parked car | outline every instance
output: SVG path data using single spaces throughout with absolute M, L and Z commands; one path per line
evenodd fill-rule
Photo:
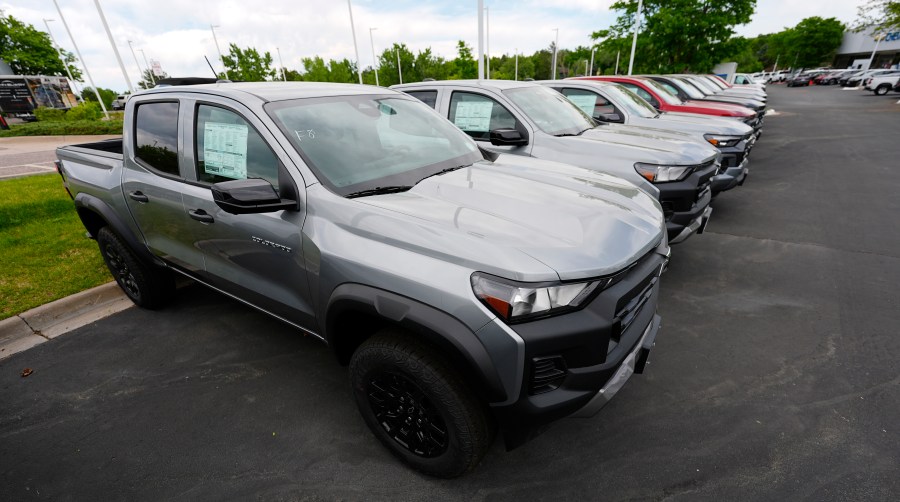
M 114 110 L 124 110 L 128 99 L 131 96 L 128 94 L 124 95 L 118 95 L 112 102 L 110 107 Z
M 751 85 L 734 85 L 729 83 L 717 75 L 682 75 L 682 76 L 695 78 L 712 85 L 714 90 L 718 88 L 718 93 L 723 95 L 742 96 L 753 98 L 763 102 L 767 102 L 767 94 L 764 86 L 755 84 Z
M 873 69 L 853 75 L 847 80 L 846 87 L 857 87 L 864 84 L 866 79 L 872 77 L 877 76 L 894 71 L 889 69 Z
M 873 91 L 875 95 L 884 95 L 891 91 L 900 79 L 900 70 L 895 70 L 893 71 L 881 73 L 867 78 L 864 86 L 865 90 Z
M 632 126 L 602 127 L 558 92 L 534 83 L 496 80 L 473 81 L 437 81 L 391 86 L 434 106 L 437 111 L 489 150 L 563 162 L 621 177 L 658 196 L 664 210 L 670 244 L 680 243 L 695 233 L 702 233 L 710 216 L 711 180 L 718 170 L 720 153 L 710 144 L 698 142 L 691 135 L 660 131 L 649 132 Z
M 591 77 L 577 77 L 576 80 L 580 79 L 619 83 L 635 93 L 660 111 L 686 113 L 690 113 L 733 118 L 753 127 L 757 135 L 761 132 L 762 124 L 756 112 L 743 106 L 724 103 L 719 103 L 690 100 L 684 101 L 668 92 L 659 84 L 651 79 L 637 77 L 619 76 L 593 76 Z
M 166 87 L 138 93 L 127 103 L 124 139 L 59 148 L 57 166 L 82 221 L 122 290 L 140 307 L 159 308 L 174 295 L 173 274 L 185 275 L 273 316 L 330 345 L 340 363 L 349 365 L 352 394 L 369 429 L 392 453 L 412 467 L 435 476 L 454 477 L 474 468 L 488 449 L 497 423 L 510 449 L 522 444 L 559 417 L 594 415 L 633 373 L 641 373 L 660 326 L 657 304 L 660 277 L 669 255 L 661 206 L 653 197 L 620 178 L 554 162 L 484 152 L 473 140 L 417 100 L 385 88 L 340 84 L 280 82 Z
M 645 77 L 656 81 L 665 89 L 672 94 L 683 100 L 695 100 L 728 103 L 744 106 L 754 111 L 759 116 L 764 116 L 767 102 L 743 95 L 723 93 L 711 87 L 710 82 L 705 86 L 699 81 L 689 76 L 675 75 L 645 75 Z
M 639 96 L 618 84 L 601 82 L 566 80 L 549 80 L 537 82 L 561 93 L 598 122 L 611 124 L 620 123 L 644 128 L 648 131 L 675 131 L 693 135 L 697 141 L 707 142 L 718 148 L 721 154 L 721 166 L 719 172 L 711 181 L 713 195 L 743 184 L 749 171 L 749 154 L 756 139 L 751 127 L 734 120 L 699 115 L 659 112 Z
M 802 72 L 792 76 L 786 81 L 787 87 L 809 86 L 815 77 L 817 73 L 809 72 Z

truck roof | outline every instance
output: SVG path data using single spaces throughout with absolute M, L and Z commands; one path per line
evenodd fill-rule
M 453 80 L 431 81 L 403 84 L 391 86 L 392 90 L 394 88 L 410 89 L 420 87 L 426 88 L 431 87 L 453 85 L 469 85 L 484 88 L 492 88 L 500 91 L 508 89 L 533 86 L 539 85 L 533 82 L 502 80 L 481 80 L 472 79 L 468 80 Z
M 380 87 L 367 85 L 317 82 L 256 82 L 234 83 L 222 83 L 182 86 L 173 86 L 150 89 L 139 94 L 144 95 L 191 92 L 212 94 L 244 100 L 249 96 L 253 96 L 264 102 L 278 101 L 303 98 L 349 95 L 375 95 L 396 92 Z

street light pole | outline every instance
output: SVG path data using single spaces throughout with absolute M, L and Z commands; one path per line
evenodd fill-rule
M 637 38 L 641 20 L 642 0 L 639 0 L 636 15 L 634 32 L 628 71 L 628 76 L 632 75 L 633 65 L 635 55 L 636 45 Z
M 138 67 L 139 71 L 140 78 L 139 83 L 143 81 L 143 73 L 144 71 L 137 60 L 135 52 L 133 48 L 133 41 L 129 40 L 127 42 L 128 44 L 132 54 L 137 67 Z
M 585 62 L 585 76 L 589 76 L 588 71 L 588 61 L 587 59 L 583 62 Z
M 479 81 L 484 79 L 484 28 L 483 24 L 484 18 L 484 0 L 478 0 L 478 73 L 477 77 Z
M 515 79 L 517 82 L 518 78 L 518 50 L 516 47 L 515 52 Z
M 620 55 L 621 51 L 617 51 L 617 55 L 615 68 L 614 75 L 618 75 L 618 70 L 620 58 Z
M 101 97 L 99 90 L 96 86 L 88 69 L 86 62 L 82 56 L 75 41 L 59 6 L 57 0 L 53 0 L 55 6 L 58 12 L 75 50 L 79 60 L 81 60 L 83 67 L 100 105 L 107 120 L 109 120 L 109 114 Z
M 286 81 L 285 71 L 282 58 L 279 47 L 276 47 L 276 51 L 278 55 L 279 59 L 279 63 L 281 68 L 281 72 L 282 80 Z
M 403 83 L 402 78 L 402 72 L 400 55 L 399 50 L 399 45 L 396 50 L 397 60 L 398 72 L 400 84 L 402 84 Z
M 55 21 L 52 19 L 48 19 L 44 18 L 43 20 L 47 29 L 48 35 L 49 35 L 54 46 L 57 50 L 59 54 L 60 59 L 65 69 L 67 75 L 74 89 L 75 86 L 75 80 L 72 75 L 68 65 L 65 60 L 62 53 L 62 49 L 56 41 L 51 31 L 49 26 L 49 22 Z M 78 92 L 76 87 L 76 92 Z
M 131 93 L 134 94 L 134 87 L 128 75 L 121 57 L 108 26 L 106 19 L 101 6 L 98 0 L 94 0 L 95 5 L 103 26 L 105 30 L 114 53 L 126 83 Z
M 226 79 L 230 79 L 227 68 L 218 43 L 216 34 L 215 29 L 219 25 L 212 25 L 211 23 L 210 27 L 214 40 L 215 45 L 220 58 L 220 62 L 223 64 L 224 72 Z
M 589 75 L 593 75 L 594 53 L 595 55 L 596 48 L 597 47 L 593 48 L 592 49 L 590 63 L 590 70 Z
M 145 51 L 142 49 L 138 49 L 138 51 L 142 52 L 142 56 L 144 60 L 145 64 L 145 67 L 147 67 L 151 81 L 155 87 L 156 83 L 155 78 L 155 76 L 150 66 L 146 57 Z
M 872 64 L 879 45 L 881 40 L 884 38 L 884 34 L 877 34 L 875 37 L 876 43 L 869 60 L 868 65 L 866 69 L 867 71 L 872 69 Z
M 353 19 L 351 0 L 347 0 L 348 8 L 350 19 L 352 36 L 353 40 L 356 59 L 357 65 L 357 71 L 360 84 L 363 84 L 362 74 L 361 67 L 361 62 L 359 57 L 357 41 L 355 31 L 355 25 Z
M 552 80 L 556 80 L 557 66 L 558 39 L 559 28 L 555 28 L 556 36 L 554 46 L 554 50 L 552 60 L 553 69 L 552 70 Z
M 489 16 L 489 7 L 485 7 L 485 21 L 486 55 L 486 75 L 487 79 L 491 79 L 490 62 L 490 39 Z
M 369 27 L 370 39 L 370 43 L 372 51 L 373 61 L 373 69 L 375 74 L 376 86 L 380 86 L 378 71 L 378 67 L 377 66 L 378 62 L 375 51 L 372 31 L 377 30 L 377 27 Z

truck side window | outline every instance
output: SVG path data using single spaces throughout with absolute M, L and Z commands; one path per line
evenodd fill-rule
M 198 104 L 195 136 L 197 177 L 199 181 L 209 183 L 248 178 L 261 178 L 270 182 L 277 191 L 279 162 L 275 154 L 255 129 L 239 115 L 229 110 L 215 106 Z
M 591 117 L 596 117 L 601 114 L 609 114 L 618 113 L 613 104 L 604 97 L 592 91 L 572 88 L 563 88 L 561 92 L 571 101 L 583 111 Z
M 658 108 L 660 105 L 659 101 L 654 98 L 650 93 L 643 89 L 633 84 L 627 83 L 621 83 L 619 84 L 634 92 L 643 99 L 650 103 L 653 107 Z
M 408 91 L 405 93 L 417 99 L 418 99 L 432 108 L 435 108 L 436 106 L 437 91 Z
M 179 104 L 175 102 L 152 102 L 140 104 L 136 107 L 135 134 L 135 156 L 148 166 L 165 174 L 179 176 L 178 153 L 178 114 Z
M 477 140 L 490 140 L 490 130 L 501 129 L 522 129 L 515 117 L 503 106 L 487 96 L 465 92 L 452 92 L 448 119 L 467 134 Z

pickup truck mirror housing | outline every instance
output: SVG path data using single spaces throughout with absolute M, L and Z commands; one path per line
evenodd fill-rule
M 214 184 L 211 188 L 214 201 L 224 211 L 231 214 L 248 214 L 272 212 L 282 210 L 293 210 L 297 208 L 297 202 L 293 200 L 281 199 L 271 183 L 263 179 L 257 178 L 250 178 L 246 179 L 227 181 Z
M 495 129 L 490 131 L 490 141 L 492 145 L 499 146 L 523 146 L 528 144 L 528 139 L 523 137 L 521 133 L 518 130 L 509 128 L 510 129 Z
M 623 117 L 617 113 L 600 113 L 596 114 L 594 118 L 599 121 L 604 122 L 623 123 L 624 121 Z

